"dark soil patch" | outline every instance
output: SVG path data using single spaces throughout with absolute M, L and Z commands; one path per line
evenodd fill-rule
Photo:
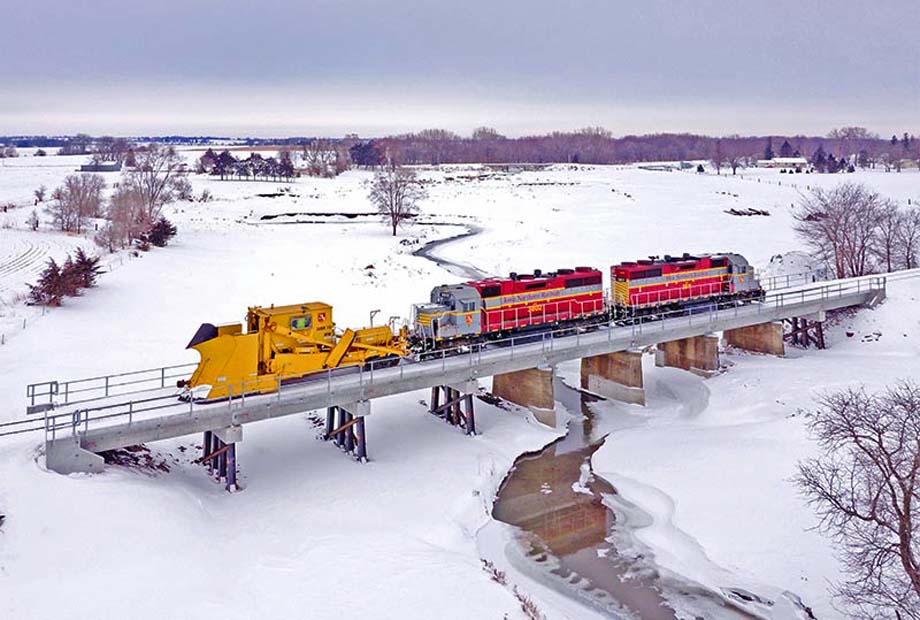
M 106 464 L 116 465 L 138 470 L 150 474 L 154 474 L 158 472 L 169 473 L 170 465 L 162 455 L 154 455 L 149 448 L 143 445 L 134 445 L 123 448 L 105 451 L 100 453 Z

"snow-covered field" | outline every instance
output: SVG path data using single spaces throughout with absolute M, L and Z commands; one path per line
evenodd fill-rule
M 426 414 L 420 393 L 376 401 L 368 425 L 370 464 L 358 465 L 314 437 L 317 431 L 306 415 L 248 426 L 239 453 L 244 491 L 230 496 L 191 463 L 198 437 L 150 445 L 171 467 L 155 475 L 110 466 L 104 475 L 63 477 L 43 470 L 34 436 L 0 442 L 0 512 L 8 516 L 0 531 L 0 616 L 14 618 L 138 617 L 143 618 L 335 616 L 497 618 L 523 616 L 511 589 L 497 584 L 480 568 L 480 557 L 501 553 L 501 547 L 476 538 L 488 521 L 492 494 L 518 453 L 538 448 L 559 435 L 523 411 L 511 413 L 477 402 L 478 437 L 470 439 Z M 367 213 L 367 172 L 352 171 L 334 180 L 299 179 L 279 198 L 273 182 L 223 182 L 192 176 L 196 193 L 206 187 L 218 198 L 213 203 L 182 203 L 166 209 L 181 231 L 173 244 L 129 260 L 117 257 L 97 288 L 42 316 L 30 315 L 26 329 L 14 322 L 0 353 L 0 422 L 22 416 L 25 384 L 197 360 L 183 348 L 200 323 L 240 320 L 249 305 L 321 300 L 333 304 L 337 325 L 364 326 L 371 310 L 406 317 L 411 303 L 425 300 L 432 286 L 458 277 L 411 253 L 425 241 L 454 235 L 475 224 L 483 233 L 438 249 L 441 256 L 494 273 L 592 264 L 603 268 L 615 261 L 652 254 L 737 250 L 763 268 L 774 255 L 798 249 L 788 208 L 807 187 L 861 179 L 896 200 L 920 199 L 920 174 L 789 175 L 757 170 L 738 177 L 642 171 L 632 167 L 555 166 L 543 171 L 503 174 L 472 166 L 425 171 L 430 194 L 418 223 L 395 240 L 375 217 L 316 216 L 320 213 Z M 888 303 L 850 319 L 852 339 L 842 325 L 830 331 L 830 350 L 798 352 L 783 359 L 731 354 L 727 371 L 705 382 L 671 369 L 648 369 L 649 408 L 597 404 L 600 422 L 617 429 L 594 458 L 595 469 L 656 520 L 638 535 L 664 567 L 714 587 L 739 586 L 770 596 L 786 588 L 802 596 L 820 619 L 839 617 L 827 601 L 827 581 L 839 575 L 828 542 L 808 529 L 815 521 L 787 482 L 798 459 L 812 452 L 798 410 L 809 406 L 816 389 L 862 381 L 876 385 L 920 371 L 917 284 L 907 281 L 892 286 Z M 23 230 L 35 186 L 55 186 L 81 162 L 51 157 L 10 159 L 0 167 L 0 202 L 22 205 L 0 220 L 0 313 L 19 321 L 26 311 L 18 300 L 46 254 L 58 257 L 85 240 Z M 591 617 L 595 612 L 558 596 L 525 575 L 508 575 L 550 617 Z M 737 217 L 723 211 L 753 207 L 770 211 L 770 217 Z M 620 430 L 622 416 L 635 416 L 639 423 Z

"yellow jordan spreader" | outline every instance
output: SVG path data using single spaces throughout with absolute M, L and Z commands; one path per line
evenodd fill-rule
M 311 373 L 349 366 L 361 366 L 372 362 L 391 359 L 395 362 L 406 354 L 407 333 L 404 327 L 397 336 L 389 326 L 368 327 L 356 330 L 346 329 L 340 334 L 336 334 L 331 305 L 319 301 L 285 306 L 253 307 L 248 308 L 245 334 L 241 323 L 216 326 L 207 322 L 201 325 L 187 347 L 198 351 L 202 359 L 190 379 L 179 386 L 189 388 L 189 397 L 206 400 L 217 400 L 246 394 L 275 392 L 282 383 L 307 379 Z

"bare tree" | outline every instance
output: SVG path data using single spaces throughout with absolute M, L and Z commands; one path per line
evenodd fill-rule
M 863 185 L 854 183 L 844 183 L 829 191 L 818 188 L 802 198 L 793 212 L 796 232 L 817 258 L 833 268 L 837 278 L 865 275 L 870 272 L 872 254 L 880 202 L 879 196 Z
M 808 425 L 823 451 L 823 455 L 800 463 L 796 483 L 818 514 L 822 531 L 838 543 L 848 578 L 835 587 L 835 594 L 857 618 L 874 619 L 920 620 L 920 386 L 905 380 L 883 392 L 871 394 L 862 389 L 849 389 L 823 396 Z
M 123 247 L 122 238 L 120 234 L 117 230 L 114 224 L 110 221 L 103 226 L 94 236 L 94 242 L 101 247 L 107 249 L 110 253 L 114 253 L 119 247 Z
M 44 202 L 47 194 L 47 187 L 43 184 L 36 189 L 33 193 L 35 197 L 35 203 L 36 205 L 40 203 Z
M 135 168 L 124 175 L 122 183 L 139 197 L 145 212 L 145 218 L 151 222 L 156 221 L 164 205 L 177 199 L 183 188 L 188 182 L 183 175 L 185 165 L 182 158 L 172 146 L 163 146 L 153 142 L 144 150 L 137 152 L 135 156 L 136 164 Z
M 303 156 L 307 174 L 311 176 L 326 177 L 333 176 L 336 169 L 337 155 L 337 150 L 334 144 L 327 140 L 319 139 L 315 139 L 303 146 Z
M 505 139 L 506 138 L 495 129 L 487 126 L 479 126 L 472 133 L 472 140 L 477 141 L 492 140 L 492 141 Z
M 725 162 L 724 148 L 721 140 L 716 140 L 712 152 L 710 159 L 711 164 L 716 170 L 719 175 L 721 174 L 721 169 Z
M 369 197 L 372 203 L 392 228 L 392 235 L 396 236 L 398 227 L 418 213 L 418 203 L 427 197 L 427 192 L 421 184 L 414 171 L 406 167 L 388 166 L 376 174 L 372 183 Z
M 736 175 L 738 167 L 744 167 L 746 159 L 741 153 L 731 148 L 724 158 L 726 162 L 732 170 L 732 175 Z
M 351 157 L 350 150 L 344 144 L 340 144 L 335 147 L 334 169 L 335 175 L 341 174 L 351 167 Z
M 96 139 L 94 147 L 95 154 L 99 156 L 99 161 L 111 161 L 124 162 L 129 151 L 136 147 L 130 140 L 123 138 L 117 138 L 110 136 L 103 136 Z
M 29 217 L 26 221 L 26 223 L 32 231 L 37 231 L 40 225 L 39 217 L 37 211 L 33 209 Z
M 901 265 L 906 269 L 911 269 L 919 266 L 918 255 L 920 255 L 920 208 L 911 208 L 904 212 L 900 228 L 898 232 L 898 240 L 897 247 Z
M 897 268 L 897 247 L 899 242 L 900 230 L 903 224 L 903 215 L 897 204 L 890 200 L 885 200 L 878 209 L 877 224 L 875 231 L 875 239 L 873 249 L 879 264 L 886 272 L 890 272 Z
M 135 186 L 131 184 L 122 184 L 117 187 L 110 200 L 107 215 L 109 222 L 100 235 L 96 239 L 97 243 L 113 252 L 116 247 L 126 247 L 150 228 L 155 220 L 151 219 L 143 197 Z
M 61 186 L 53 191 L 51 204 L 46 208 L 46 212 L 51 215 L 55 226 L 66 232 L 81 232 L 87 218 L 102 216 L 102 192 L 105 187 L 105 182 L 102 176 L 97 174 L 68 175 Z

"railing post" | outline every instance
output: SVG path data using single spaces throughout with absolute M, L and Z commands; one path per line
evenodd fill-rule
M 105 376 L 105 397 L 109 397 L 109 376 Z
M 161 388 L 165 388 L 165 367 L 161 367 L 160 372 L 161 370 Z

